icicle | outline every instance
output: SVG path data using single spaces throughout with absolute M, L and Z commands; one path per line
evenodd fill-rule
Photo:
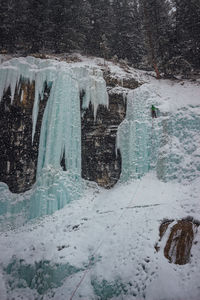
M 24 94 L 24 90 L 22 90 L 20 102 L 22 103 L 23 101 Z
M 98 107 L 99 105 L 103 105 L 107 108 L 109 103 L 108 98 L 108 96 L 106 88 L 106 84 L 103 78 L 103 75 L 101 70 L 92 68 L 93 69 L 87 69 L 79 68 L 81 69 L 76 69 L 77 77 L 77 78 L 79 82 L 79 86 L 80 92 L 84 89 L 85 94 L 83 98 L 82 108 L 84 109 L 89 107 L 90 102 L 91 103 L 93 107 L 94 111 L 94 120 L 96 120 L 96 116 Z
M 8 75 L 10 75 L 7 83 L 7 87 L 10 86 L 11 90 L 11 105 L 13 102 L 15 93 L 15 89 L 18 82 L 18 76 L 19 78 L 18 70 L 13 70 L 11 74 Z
M 33 109 L 32 116 L 33 123 L 32 136 L 32 143 L 33 143 L 35 132 L 37 120 L 39 108 L 39 103 L 40 97 L 43 97 L 44 83 L 45 78 L 44 77 L 42 73 L 36 73 L 35 78 L 35 96 Z
M 125 103 L 127 99 L 127 92 L 123 91 L 123 102 Z
M 0 102 L 2 99 L 3 95 L 5 91 L 5 89 L 6 75 L 8 71 L 7 69 L 3 69 L 1 70 L 0 83 Z

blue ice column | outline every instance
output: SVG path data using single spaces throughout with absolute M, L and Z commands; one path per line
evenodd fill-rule
M 122 158 L 122 171 L 120 179 L 123 182 L 128 180 L 131 178 L 139 178 L 149 171 L 151 167 L 153 157 L 152 148 L 152 141 L 155 137 L 152 136 L 152 121 L 150 108 L 154 100 L 151 92 L 147 86 L 143 85 L 143 86 L 138 88 L 133 91 L 129 92 L 127 99 L 127 108 L 126 117 L 124 121 L 120 124 L 117 135 L 117 146 L 120 150 Z
M 82 184 L 81 175 L 81 131 L 80 108 L 79 89 L 77 80 L 73 79 L 71 72 L 67 70 L 62 72 L 58 72 L 56 80 L 53 83 L 49 99 L 45 111 L 43 119 L 40 140 L 37 173 L 37 180 L 31 200 L 30 214 L 30 218 L 41 216 L 45 214 L 49 214 L 59 209 L 72 200 L 80 197 Z M 67 171 L 63 171 L 60 164 L 63 154 L 65 157 L 65 163 Z

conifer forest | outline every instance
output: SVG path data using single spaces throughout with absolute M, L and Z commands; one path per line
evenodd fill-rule
M 36 53 L 59 53 L 77 51 L 85 55 L 95 55 L 109 59 L 113 58 L 125 60 L 135 67 L 144 68 L 156 68 L 168 75 L 178 72 L 188 73 L 200 69 L 200 0 L 91 0 L 0 0 L 0 47 L 1 53 L 19 53 L 24 56 Z

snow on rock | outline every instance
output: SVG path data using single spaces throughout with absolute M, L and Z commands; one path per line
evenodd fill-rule
M 191 253 L 191 249 L 193 245 L 195 237 L 198 231 L 199 222 L 194 220 L 190 217 L 177 222 L 165 220 L 160 226 L 160 243 L 163 247 L 164 244 L 164 254 L 167 259 L 171 262 L 176 264 L 183 265 L 190 262 Z M 168 237 L 168 239 L 165 238 L 165 243 L 161 242 L 165 233 Z M 161 249 L 158 243 L 155 247 L 158 252 Z

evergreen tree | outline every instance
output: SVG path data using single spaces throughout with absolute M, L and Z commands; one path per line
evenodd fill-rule
M 9 0 L 11 1 L 5 0 L 1 0 L 0 3 L 0 14 L 1 18 L 0 23 L 0 37 L 1 49 L 11 52 L 15 49 L 16 36 L 15 23 L 15 1 Z
M 92 27 L 91 24 L 91 17 L 92 9 L 90 4 L 88 0 L 83 0 L 81 6 L 79 1 L 76 1 L 76 6 L 74 6 L 74 10 L 76 10 L 76 24 L 75 29 L 76 33 L 79 33 L 76 36 L 76 41 L 77 49 L 82 49 L 86 54 L 87 50 L 88 40 L 88 36 L 90 36 L 90 32 Z
M 51 12 L 51 21 L 53 25 L 52 35 L 52 39 L 54 43 L 54 48 L 55 52 L 64 52 L 72 50 L 81 49 L 85 48 L 86 34 L 90 27 L 89 21 L 90 5 L 87 1 L 82 0 L 82 5 L 80 5 L 80 1 L 76 0 L 53 0 L 53 8 Z
M 188 1 L 184 0 L 175 0 L 175 9 L 176 7 L 175 16 L 176 39 L 177 41 L 177 55 L 180 55 L 190 63 L 191 63 L 194 68 L 200 68 L 200 54 L 199 56 L 200 50 L 200 4 L 199 0 L 192 0 Z
M 115 55 L 122 59 L 126 58 L 137 66 L 144 66 L 145 57 L 149 56 L 149 64 L 153 66 L 159 77 L 159 70 L 166 72 L 167 65 L 178 58 L 183 60 L 189 65 L 196 69 L 200 68 L 200 58 L 199 54 L 200 44 L 200 0 L 97 0 L 0 0 L 0 49 L 8 52 L 19 51 L 28 54 L 34 52 L 45 52 L 52 51 L 56 53 L 73 51 L 78 50 L 87 53 L 101 56 L 107 59 Z
M 113 2 L 114 10 L 114 19 L 113 21 L 115 25 L 115 31 L 112 37 L 112 49 L 115 54 L 120 58 L 126 58 L 134 63 L 138 63 L 141 59 L 144 54 L 143 39 L 141 27 L 142 26 L 140 17 L 138 4 L 137 1 L 123 0 L 116 0 Z
M 169 15 L 169 10 L 168 3 L 164 0 L 163 1 L 157 0 L 141 0 L 141 4 L 143 12 L 144 27 L 146 34 L 146 39 L 147 49 L 149 53 L 150 63 L 154 68 L 157 74 L 157 77 L 160 77 L 158 68 L 164 71 L 166 63 L 170 58 L 170 50 L 168 47 L 170 44 L 170 36 L 171 26 Z
M 45 16 L 45 11 L 44 2 L 43 0 L 39 0 L 33 1 L 35 0 L 29 0 L 27 8 L 27 24 L 26 28 L 23 33 L 24 35 L 24 39 L 26 46 L 27 53 L 28 52 L 37 52 L 41 49 L 43 49 L 44 38 L 43 31 L 43 23 Z
M 90 30 L 88 36 L 87 35 L 88 51 L 92 54 L 97 55 L 104 56 L 101 44 L 106 40 L 108 50 L 110 47 L 113 31 L 113 24 L 112 19 L 113 17 L 112 6 L 109 0 L 98 0 L 100 1 L 93 0 L 89 0 L 91 6 L 92 14 L 91 12 L 90 23 Z

